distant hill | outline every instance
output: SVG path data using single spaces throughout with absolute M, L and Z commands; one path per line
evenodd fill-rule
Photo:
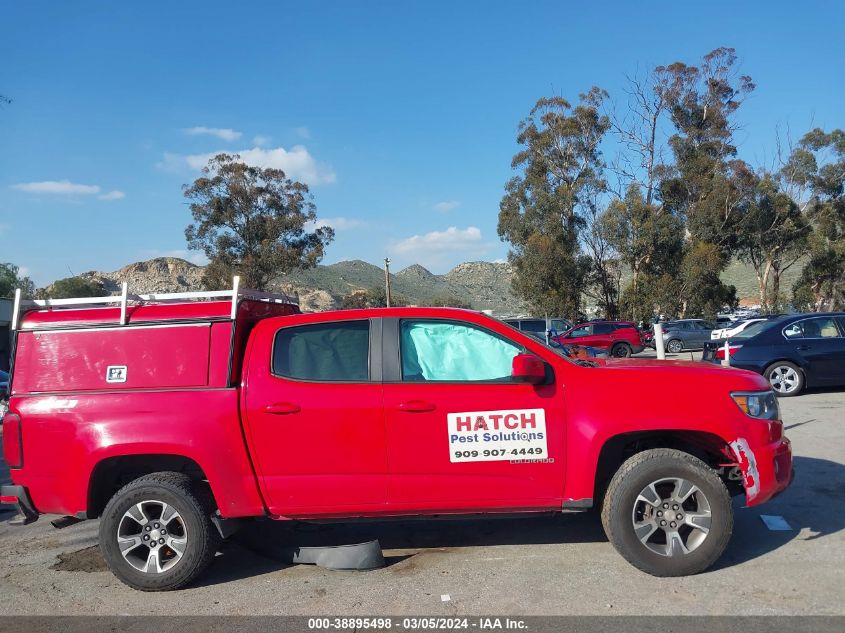
M 402 296 L 412 304 L 426 304 L 436 297 L 454 297 L 470 303 L 474 309 L 489 310 L 501 315 L 515 315 L 525 311 L 524 304 L 514 296 L 510 288 L 512 271 L 508 263 L 468 262 L 457 266 L 444 275 L 435 275 L 417 263 L 391 275 L 391 290 Z M 361 260 L 353 260 L 324 265 L 278 277 L 271 285 L 273 289 L 299 293 L 302 308 L 309 311 L 326 310 L 339 306 L 343 297 L 351 292 L 381 287 L 384 283 L 384 270 Z M 195 290 L 200 288 L 203 268 L 181 259 L 165 257 L 134 263 L 112 272 L 91 271 L 79 275 L 102 285 L 107 292 L 118 294 L 123 281 L 127 282 L 133 293 Z
M 527 313 L 526 305 L 515 297 L 511 289 L 512 269 L 508 263 L 464 262 L 443 275 L 436 275 L 417 263 L 391 275 L 391 289 L 412 304 L 423 305 L 435 298 L 455 297 L 479 310 L 491 310 L 498 316 L 511 316 Z M 310 311 L 328 310 L 339 306 L 344 296 L 353 292 L 382 287 L 384 283 L 384 270 L 360 259 L 325 265 L 279 277 L 271 285 L 272 289 L 298 293 L 302 309 Z M 181 259 L 164 257 L 133 263 L 113 272 L 86 271 L 81 276 L 101 284 L 107 292 L 118 294 L 121 282 L 126 281 L 134 293 L 196 290 L 201 287 L 203 268 Z M 735 260 L 721 276 L 725 282 L 736 286 L 738 298 L 758 298 L 756 275 L 751 267 Z M 800 273 L 801 265 L 796 265 L 785 274 L 782 283 L 782 291 L 788 293 Z

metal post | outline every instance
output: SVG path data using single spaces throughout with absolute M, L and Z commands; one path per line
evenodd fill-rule
M 658 359 L 663 360 L 665 359 L 665 353 L 663 337 L 663 330 L 662 325 L 659 321 L 654 323 L 654 341 Z
M 121 304 L 120 321 L 120 325 L 126 325 L 126 318 L 128 295 L 128 285 L 127 281 L 122 283 Z
M 21 289 L 17 288 L 15 291 L 13 307 L 12 319 L 11 324 L 11 331 L 16 331 L 18 326 L 19 318 L 20 307 L 21 297 Z
M 730 366 L 729 345 L 729 339 L 725 339 L 724 345 L 723 350 L 724 348 L 724 358 L 721 364 L 724 366 Z
M 235 320 L 237 312 L 238 298 L 240 280 L 240 276 L 234 276 L 233 279 L 232 302 L 231 313 L 231 319 Z
M 385 265 L 385 275 L 386 297 L 386 306 L 391 308 L 391 290 L 390 283 L 389 270 L 390 258 L 385 257 L 384 261 Z

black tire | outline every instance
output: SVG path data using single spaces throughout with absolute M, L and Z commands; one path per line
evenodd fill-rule
M 100 548 L 108 566 L 117 578 L 130 587 L 143 591 L 165 591 L 181 588 L 197 578 L 211 563 L 217 551 L 220 541 L 219 533 L 211 520 L 214 505 L 212 496 L 205 483 L 193 481 L 186 475 L 174 472 L 158 472 L 138 478 L 122 488 L 110 499 L 101 517 L 99 533 Z M 169 549 L 170 541 L 160 546 L 156 556 L 164 556 L 166 551 L 171 557 L 172 567 L 159 571 L 143 571 L 134 567 L 122 553 L 118 541 L 122 521 L 131 524 L 131 519 L 125 520 L 126 513 L 140 503 L 154 513 L 156 504 L 166 504 L 178 513 L 177 527 L 171 530 L 170 539 L 175 536 L 174 531 L 182 530 L 186 543 L 178 561 L 176 549 Z M 129 556 L 140 561 L 151 546 L 143 543 L 133 549 Z M 142 531 L 133 536 L 146 537 Z
M 666 350 L 669 352 L 674 354 L 681 353 L 683 350 L 684 346 L 682 341 L 678 339 L 672 339 L 667 343 Z
M 631 356 L 633 352 L 631 346 L 626 343 L 618 343 L 613 345 L 610 356 L 618 358 L 626 358 Z
M 635 567 L 651 575 L 665 577 L 691 575 L 704 571 L 719 559 L 729 542 L 733 527 L 733 515 L 730 496 L 726 487 L 715 471 L 697 458 L 682 451 L 671 449 L 653 449 L 638 453 L 625 461 L 611 480 L 604 498 L 601 517 L 605 533 L 618 552 Z M 670 539 L 662 528 L 654 531 L 648 539 L 656 539 L 657 544 L 647 544 L 640 540 L 635 531 L 634 521 L 637 509 L 646 503 L 637 498 L 650 484 L 680 477 L 699 489 L 690 497 L 689 502 L 701 503 L 701 494 L 710 511 L 709 531 L 705 535 L 681 524 L 677 531 L 689 530 L 687 538 L 703 539 L 686 553 L 679 552 L 673 555 L 657 553 L 653 548 L 670 548 Z M 681 507 L 680 512 L 692 512 Z M 661 534 L 666 545 L 660 543 Z M 674 513 L 671 507 L 665 513 Z M 661 511 L 659 504 L 654 512 Z
M 778 397 L 790 397 L 798 395 L 804 390 L 805 384 L 805 379 L 803 371 L 796 365 L 790 362 L 784 361 L 777 361 L 765 369 L 764 376 L 772 387 Z M 788 387 L 785 379 L 787 376 L 792 378 Z

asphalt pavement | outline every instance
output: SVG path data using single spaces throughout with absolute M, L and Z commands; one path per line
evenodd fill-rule
M 789 491 L 761 507 L 746 509 L 736 500 L 735 531 L 727 552 L 713 570 L 693 577 L 655 579 L 628 565 L 607 542 L 595 513 L 515 519 L 380 522 L 324 526 L 259 523 L 227 541 L 207 574 L 193 587 L 165 594 L 146 594 L 126 588 L 107 571 L 96 546 L 97 521 L 84 522 L 62 530 L 51 528 L 48 516 L 27 527 L 9 526 L 10 513 L 0 513 L 0 614 L 175 614 L 425 615 L 667 614 L 686 615 L 845 614 L 845 450 L 845 390 L 810 393 L 781 401 L 788 436 L 793 440 L 797 477 Z M 369 572 L 340 572 L 280 562 L 276 549 L 282 545 L 356 541 L 379 538 L 389 565 Z M 783 516 L 791 527 L 790 531 L 770 531 L 760 515 Z

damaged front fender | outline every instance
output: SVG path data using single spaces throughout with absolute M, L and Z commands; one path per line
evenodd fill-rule
M 760 490 L 759 470 L 757 464 L 757 460 L 755 455 L 746 439 L 739 437 L 729 444 L 735 456 L 743 478 L 743 484 L 746 492 L 747 502 L 750 506 L 759 494 Z

